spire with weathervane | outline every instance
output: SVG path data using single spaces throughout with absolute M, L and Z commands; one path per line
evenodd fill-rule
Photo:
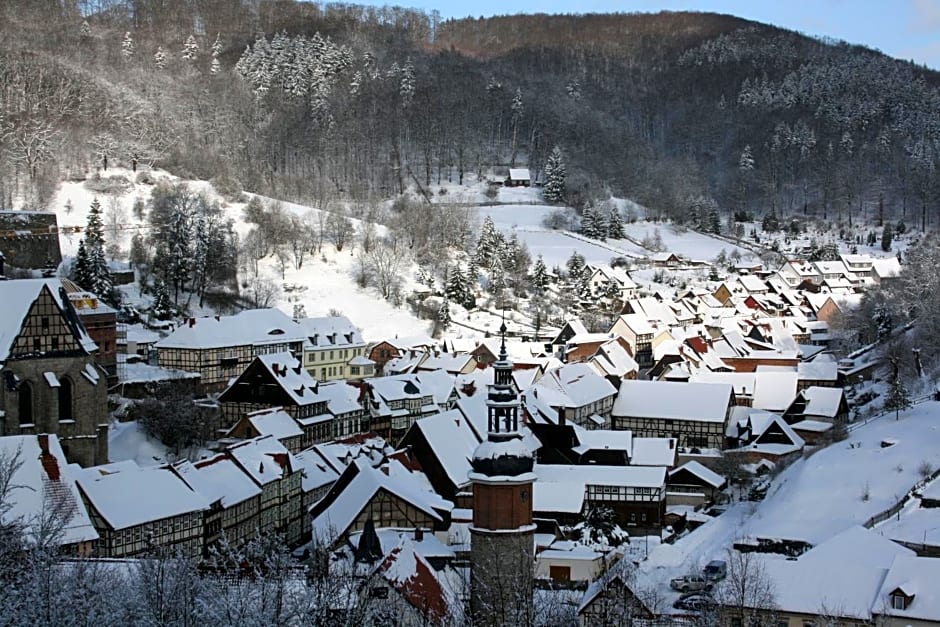
M 488 439 L 492 441 L 500 441 L 519 437 L 519 415 L 520 403 L 514 387 L 512 362 L 509 360 L 506 347 L 506 327 L 504 317 L 500 329 L 501 342 L 498 360 L 493 364 L 494 370 L 494 382 L 488 386 L 487 408 L 488 416 Z

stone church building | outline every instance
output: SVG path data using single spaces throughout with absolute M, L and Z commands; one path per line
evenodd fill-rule
M 3 313 L 0 317 L 0 436 L 53 433 L 57 435 L 68 460 L 86 466 L 108 463 L 107 388 L 106 374 L 95 364 L 96 345 L 88 335 L 59 279 L 24 279 L 0 282 L 0 301 Z

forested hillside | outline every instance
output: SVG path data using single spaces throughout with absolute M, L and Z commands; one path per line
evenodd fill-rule
M 105 163 L 155 163 L 186 176 L 237 180 L 243 188 L 319 204 L 347 196 L 362 199 L 392 196 L 415 184 L 428 189 L 443 181 L 514 165 L 541 170 L 555 145 L 564 153 L 568 171 L 567 200 L 578 207 L 590 196 L 620 194 L 682 221 L 705 205 L 756 215 L 797 213 L 850 221 L 864 214 L 938 223 L 936 166 L 940 147 L 940 97 L 937 73 L 860 47 L 825 41 L 728 16 L 688 13 L 507 17 L 440 22 L 436 15 L 402 9 L 279 1 L 213 0 L 75 0 L 71 2 L 4 1 L 0 22 L 5 44 L 0 56 L 0 206 L 42 206 L 58 179 Z

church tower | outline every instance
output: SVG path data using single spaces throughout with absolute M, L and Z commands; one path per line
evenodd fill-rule
M 532 494 L 534 458 L 522 438 L 519 428 L 520 402 L 513 386 L 512 365 L 508 358 L 505 343 L 505 322 L 500 329 L 502 338 L 499 358 L 494 364 L 494 383 L 487 387 L 488 437 L 475 450 L 469 475 L 473 488 L 473 523 L 471 527 L 471 609 L 473 624 L 494 627 L 531 625 L 533 621 L 534 525 L 532 521 Z

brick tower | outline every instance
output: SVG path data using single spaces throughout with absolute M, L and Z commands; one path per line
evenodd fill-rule
M 533 621 L 533 602 L 534 526 L 532 522 L 532 494 L 534 458 L 519 433 L 519 400 L 513 386 L 512 364 L 508 359 L 505 344 L 505 322 L 500 329 L 502 337 L 499 359 L 494 363 L 494 383 L 487 388 L 488 438 L 475 450 L 469 475 L 473 485 L 473 523 L 471 527 L 471 609 L 473 624 L 494 627 L 531 625 Z

